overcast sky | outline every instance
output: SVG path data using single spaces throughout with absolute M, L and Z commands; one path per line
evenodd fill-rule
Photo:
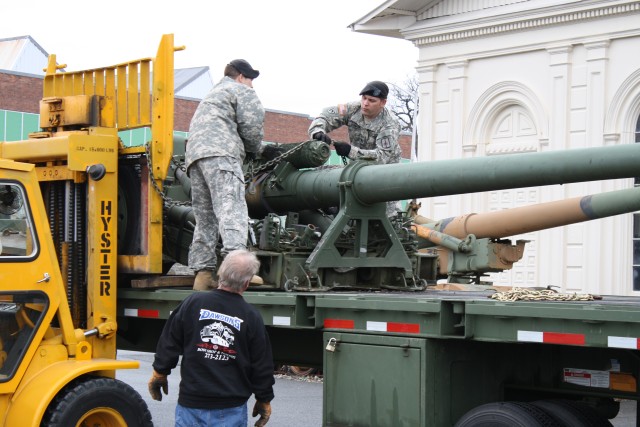
M 155 55 L 162 34 L 174 33 L 176 45 L 185 45 L 187 50 L 175 53 L 175 68 L 209 66 L 213 81 L 217 82 L 222 75 L 224 65 L 234 58 L 244 58 L 262 73 L 253 84 L 266 109 L 316 115 L 325 106 L 359 99 L 358 93 L 369 80 L 382 80 L 400 85 L 415 72 L 419 51 L 409 41 L 353 32 L 348 26 L 382 4 L 384 0 L 241 0 L 231 1 L 209 0 L 182 0 L 169 2 L 165 0 L 112 0 L 105 2 L 82 0 L 66 0 L 62 2 L 40 0 L 2 1 L 0 8 L 3 23 L 0 27 L 0 38 L 30 35 L 49 53 L 56 53 L 58 63 L 67 64 L 69 71 L 113 65 L 118 63 Z

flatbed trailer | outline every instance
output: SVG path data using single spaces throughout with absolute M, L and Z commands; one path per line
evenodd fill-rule
M 324 400 L 323 417 L 325 425 L 373 425 L 444 426 L 453 425 L 467 412 L 486 403 L 554 401 L 558 399 L 580 399 L 590 401 L 608 416 L 615 414 L 618 399 L 638 400 L 637 378 L 640 373 L 640 298 L 607 296 L 591 301 L 500 301 L 490 298 L 496 290 L 466 291 L 428 290 L 421 292 L 341 292 L 321 293 L 248 291 L 245 298 L 259 309 L 268 328 L 277 363 L 321 367 L 324 375 Z M 177 289 L 119 289 L 118 302 L 119 348 L 153 352 L 157 336 L 170 313 L 190 291 Z

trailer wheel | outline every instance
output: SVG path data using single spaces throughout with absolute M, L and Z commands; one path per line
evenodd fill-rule
M 289 373 L 295 376 L 299 377 L 303 377 L 310 376 L 316 374 L 318 370 L 316 368 L 299 366 L 293 365 L 289 365 L 288 368 Z
M 495 402 L 482 405 L 475 408 L 466 413 L 455 425 L 455 427 L 563 427 L 543 410 L 537 407 L 527 403 L 517 402 Z
M 151 414 L 146 404 L 138 392 L 128 385 L 119 380 L 107 378 L 94 378 L 87 380 L 76 381 L 64 388 L 52 402 L 47 409 L 42 425 L 48 427 L 90 426 L 95 427 L 153 427 Z
M 577 401 L 556 399 L 552 400 L 544 400 L 532 402 L 532 404 L 544 410 L 555 419 L 563 425 L 570 426 L 593 427 L 612 427 L 612 424 L 592 407 L 586 403 Z

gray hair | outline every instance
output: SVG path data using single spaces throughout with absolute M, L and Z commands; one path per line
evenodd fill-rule
M 260 262 L 254 253 L 243 249 L 238 249 L 227 254 L 218 270 L 218 278 L 220 287 L 225 287 L 235 292 L 239 292 L 243 291 L 246 284 L 259 270 Z

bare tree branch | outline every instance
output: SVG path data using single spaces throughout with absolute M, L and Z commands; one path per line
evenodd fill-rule
M 409 76 L 401 85 L 390 83 L 390 98 L 388 103 L 390 109 L 400 122 L 403 131 L 412 132 L 414 125 L 414 119 L 417 113 L 418 105 L 418 84 L 417 75 Z

